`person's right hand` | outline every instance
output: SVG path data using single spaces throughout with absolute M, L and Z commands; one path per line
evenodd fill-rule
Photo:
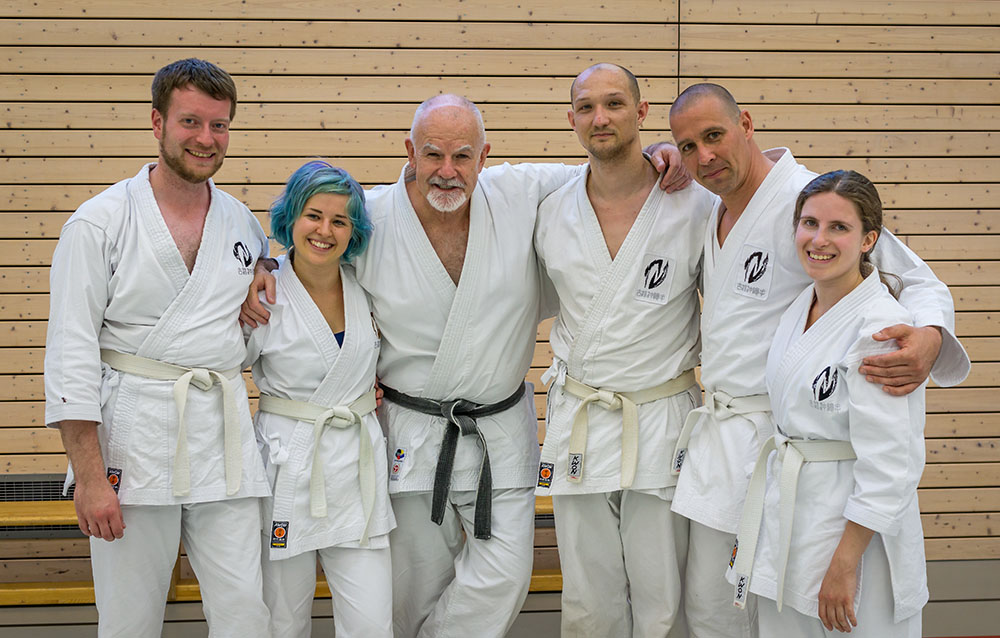
M 112 541 L 123 537 L 125 525 L 118 497 L 111 484 L 106 480 L 97 479 L 92 482 L 77 482 L 74 493 L 74 503 L 78 518 L 78 526 L 85 535 L 101 538 L 107 541 Z
M 268 303 L 274 304 L 276 300 L 275 293 L 276 278 L 269 272 L 277 268 L 277 262 L 269 258 L 258 259 L 255 268 L 254 278 L 249 287 L 247 297 L 242 305 L 239 320 L 241 324 L 256 328 L 261 324 L 267 324 L 270 314 L 259 298 L 259 292 L 263 289 Z

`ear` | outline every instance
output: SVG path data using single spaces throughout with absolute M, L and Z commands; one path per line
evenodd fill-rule
M 867 233 L 863 239 L 861 248 L 863 253 L 867 253 L 871 251 L 874 247 L 878 238 L 879 234 L 876 230 L 872 230 Z
M 753 137 L 754 129 L 751 116 L 747 110 L 743 110 L 740 114 L 740 125 L 744 132 L 745 138 L 748 140 Z
M 151 119 L 154 136 L 158 140 L 162 139 L 162 134 L 164 119 L 164 117 L 157 109 L 153 108 L 151 115 Z
M 572 108 L 567 111 L 567 116 L 571 129 L 575 130 L 575 114 Z
M 407 153 L 408 162 L 410 166 L 414 166 L 415 154 L 415 148 L 413 142 L 408 136 L 404 141 Z
M 638 105 L 638 125 L 641 126 L 648 114 L 649 110 L 649 105 L 648 101 L 644 100 Z
M 483 169 L 486 160 L 489 152 L 491 148 L 491 146 L 488 142 L 484 144 L 480 157 L 477 170 L 477 173 Z

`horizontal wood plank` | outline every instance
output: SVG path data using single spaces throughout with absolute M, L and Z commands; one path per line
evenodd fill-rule
M 1000 28 L 987 26 L 975 28 L 942 25 L 924 26 L 846 25 L 834 28 L 820 24 L 795 25 L 781 24 L 744 24 L 741 20 L 734 24 L 680 24 L 680 45 L 684 50 L 795 51 L 856 51 L 860 52 L 885 51 L 983 52 L 1000 50 Z
M 748 3 L 741 0 L 714 0 L 710 3 L 691 1 L 681 2 L 680 22 L 711 22 L 772 23 L 834 25 L 855 24 L 900 24 L 977 25 L 1000 24 L 1000 9 L 990 0 L 952 0 L 948 2 L 933 0 L 907 0 L 903 2 L 872 2 L 868 0 L 840 0 L 834 10 L 830 4 L 821 0 L 776 0 Z
M 903 78 L 995 79 L 1000 73 L 1000 54 L 988 53 L 884 53 L 862 52 L 845 53 L 831 52 L 757 52 L 691 51 L 681 50 L 679 63 L 680 75 L 686 77 L 734 76 L 744 69 L 747 76 L 755 76 L 765 69 L 768 77 Z

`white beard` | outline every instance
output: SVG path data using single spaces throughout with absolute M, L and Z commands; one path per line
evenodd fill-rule
M 453 189 L 448 191 L 444 191 L 433 188 L 427 193 L 427 202 L 436 210 L 443 213 L 450 213 L 455 211 L 462 207 L 468 200 L 467 196 L 464 190 L 458 189 Z

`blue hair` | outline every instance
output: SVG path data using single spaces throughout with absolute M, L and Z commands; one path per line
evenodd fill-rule
M 283 191 L 270 208 L 270 224 L 272 237 L 287 249 L 293 245 L 292 228 L 312 196 L 321 193 L 348 195 L 347 213 L 352 224 L 352 234 L 342 260 L 348 262 L 365 250 L 372 234 L 373 226 L 366 207 L 363 189 L 349 173 L 324 161 L 315 160 L 306 163 L 291 175 Z

